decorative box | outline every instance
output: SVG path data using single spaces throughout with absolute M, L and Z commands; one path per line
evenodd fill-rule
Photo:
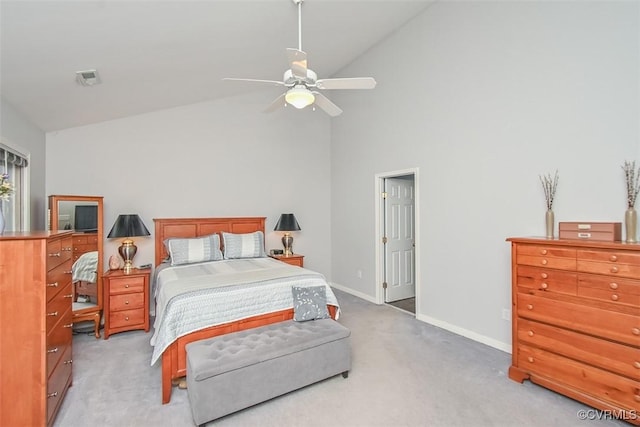
M 562 239 L 606 241 L 621 241 L 621 237 L 622 223 L 618 222 L 559 222 L 559 238 Z

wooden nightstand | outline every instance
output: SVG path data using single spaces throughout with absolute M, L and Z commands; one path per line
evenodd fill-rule
M 149 286 L 151 269 L 136 269 L 128 274 L 124 274 L 123 270 L 109 270 L 103 276 L 104 298 L 104 314 L 105 318 L 104 331 L 104 339 L 108 338 L 110 334 L 139 329 L 144 329 L 147 333 L 149 329 Z
M 280 255 L 268 255 L 273 258 L 291 265 L 302 267 L 303 267 L 303 260 L 304 256 L 299 254 L 288 255 L 290 256 Z

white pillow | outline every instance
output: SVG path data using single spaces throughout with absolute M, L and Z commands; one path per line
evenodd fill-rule
M 171 261 L 171 265 L 180 265 L 201 262 L 222 260 L 223 256 L 220 250 L 220 238 L 218 234 L 211 235 L 198 238 L 173 238 L 169 239 L 165 242 Z
M 240 234 L 222 232 L 222 234 L 224 245 L 224 259 L 251 258 L 265 257 L 266 255 L 264 249 L 264 236 L 261 230 L 252 233 Z

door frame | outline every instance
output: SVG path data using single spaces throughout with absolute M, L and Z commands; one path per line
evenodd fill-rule
M 379 173 L 375 174 L 375 251 L 376 264 L 375 271 L 376 289 L 375 300 L 377 304 L 384 304 L 384 292 L 383 288 L 384 274 L 384 245 L 382 241 L 384 229 L 384 217 L 383 219 L 384 202 L 382 195 L 385 179 L 409 175 L 413 175 L 414 181 L 414 217 L 415 247 L 415 260 L 414 264 L 415 272 L 416 308 L 416 317 L 418 313 L 421 289 L 420 282 L 420 232 L 419 173 L 419 168 L 415 167 L 406 169 Z

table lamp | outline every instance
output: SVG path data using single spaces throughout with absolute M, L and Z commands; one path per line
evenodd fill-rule
M 285 231 L 283 238 L 282 236 L 282 241 L 284 248 L 284 256 L 289 256 L 293 255 L 292 248 L 293 238 L 289 232 L 292 231 L 300 231 L 301 229 L 293 213 L 288 213 L 286 214 L 281 214 L 281 215 L 273 231 Z
M 132 265 L 132 261 L 137 251 L 137 249 L 131 237 L 145 236 L 149 236 L 150 233 L 140 218 L 137 214 L 123 214 L 119 215 L 107 237 L 108 238 L 126 238 L 122 241 L 122 245 L 117 249 L 124 262 L 124 273 L 126 274 L 130 273 L 133 267 Z

